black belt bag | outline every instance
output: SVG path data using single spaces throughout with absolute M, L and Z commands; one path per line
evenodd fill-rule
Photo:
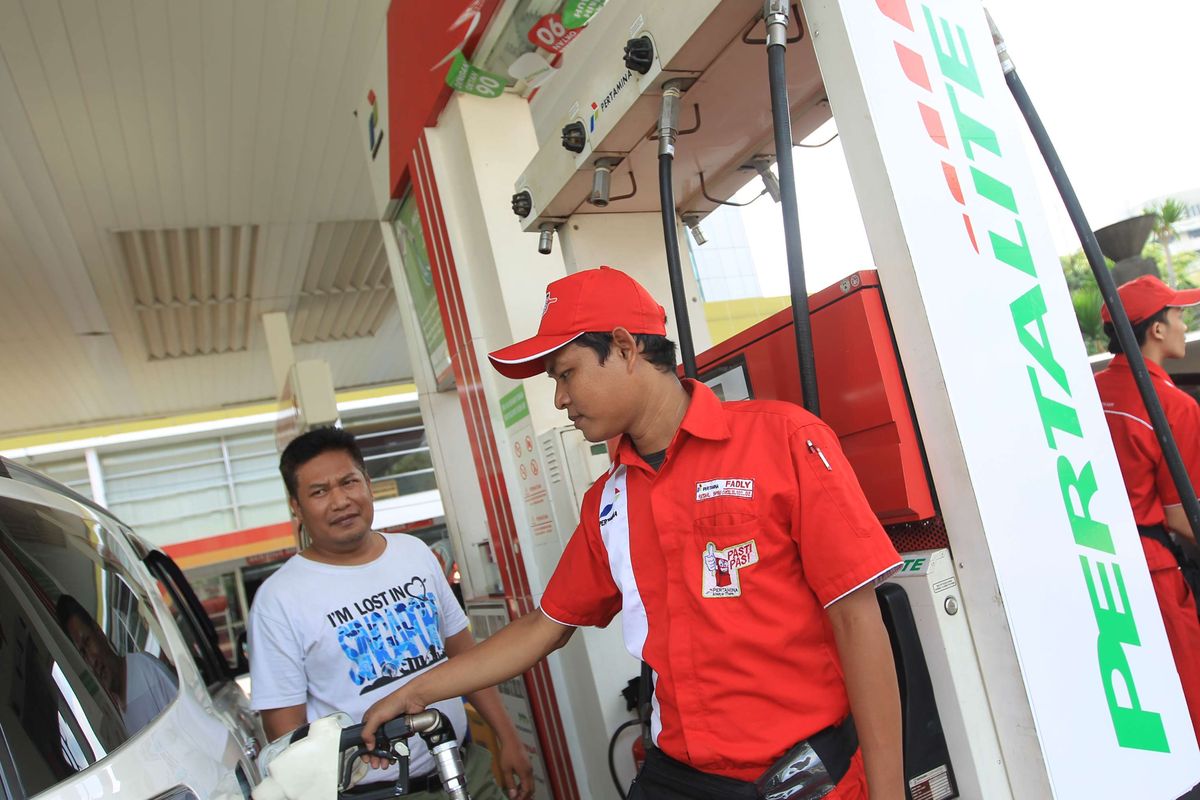
M 842 723 L 827 728 L 796 744 L 754 782 L 762 800 L 816 800 L 830 793 L 848 772 L 853 757 L 858 748 L 858 740 L 853 718 L 849 715 Z
M 840 724 L 827 728 L 796 744 L 758 779 L 752 783 L 703 772 L 670 757 L 655 748 L 648 751 L 645 764 L 630 790 L 629 800 L 815 800 L 829 794 L 847 773 L 852 758 L 859 746 L 852 718 L 848 718 Z
M 1183 551 L 1181 547 L 1172 540 L 1164 525 L 1156 526 L 1138 526 L 1139 535 L 1162 545 L 1171 553 L 1179 567 L 1183 578 L 1191 590 L 1197 604 L 1198 616 L 1200 616 L 1200 566 Z

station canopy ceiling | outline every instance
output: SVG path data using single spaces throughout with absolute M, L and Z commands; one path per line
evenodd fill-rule
M 272 311 L 288 312 L 296 358 L 326 358 L 339 388 L 405 380 L 411 373 L 376 216 L 360 134 L 351 115 L 387 12 L 388 0 L 245 2 L 238 0 L 118 0 L 95 3 L 64 0 L 0 0 L 0 436 L 114 420 L 183 413 L 275 397 L 260 315 Z

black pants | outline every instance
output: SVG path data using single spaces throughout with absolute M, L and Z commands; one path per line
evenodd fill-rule
M 647 751 L 645 764 L 632 784 L 628 796 L 628 800 L 758 800 L 759 794 L 753 784 L 703 772 L 669 757 L 656 748 Z

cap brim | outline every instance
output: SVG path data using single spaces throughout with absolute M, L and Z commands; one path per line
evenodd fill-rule
M 1190 307 L 1200 305 L 1200 289 L 1188 289 L 1176 291 L 1172 300 L 1168 305 L 1170 307 Z
M 506 377 L 513 379 L 522 379 L 545 373 L 544 358 L 582 335 L 584 331 L 568 334 L 535 336 L 488 354 L 488 357 L 495 369 Z

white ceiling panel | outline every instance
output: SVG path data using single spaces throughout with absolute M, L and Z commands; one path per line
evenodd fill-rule
M 389 0 L 0 0 L 0 315 L 0 361 L 6 389 L 0 435 L 144 416 L 178 413 L 270 398 L 275 394 L 259 317 L 269 311 L 287 311 L 292 321 L 298 358 L 327 358 L 339 388 L 405 379 L 411 374 L 377 228 L 362 143 L 351 112 L 366 80 L 367 63 Z

